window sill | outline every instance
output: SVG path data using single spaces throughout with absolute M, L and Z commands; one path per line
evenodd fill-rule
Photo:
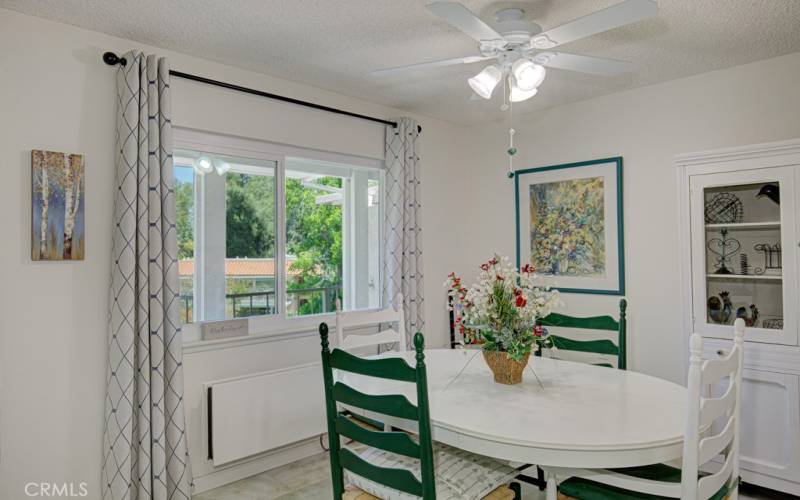
M 248 335 L 220 339 L 204 340 L 200 338 L 200 323 L 183 324 L 182 331 L 185 338 L 193 338 L 183 342 L 183 354 L 189 354 L 207 351 L 234 348 L 261 343 L 283 341 L 319 335 L 318 330 L 320 323 L 324 322 L 328 324 L 330 328 L 331 336 L 335 336 L 334 332 L 336 317 L 333 313 L 296 317 L 288 319 L 264 316 L 255 316 L 248 318 Z M 364 309 L 349 312 L 354 313 L 365 313 L 378 311 L 381 309 Z M 331 345 L 336 341 L 331 338 Z
M 264 317 L 250 317 L 249 326 L 249 331 L 258 331 L 244 336 L 210 340 L 204 340 L 200 339 L 184 341 L 183 346 L 183 354 L 189 354 L 207 351 L 241 347 L 256 344 L 289 340 L 318 335 L 318 326 L 322 321 L 332 325 L 335 320 L 335 316 L 331 314 L 324 314 L 286 320 L 277 325 L 271 325 L 267 326 L 263 324 Z M 183 325 L 184 333 L 193 332 L 192 337 L 199 337 L 200 333 L 198 323 Z

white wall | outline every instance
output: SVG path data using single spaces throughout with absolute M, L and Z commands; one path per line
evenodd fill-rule
M 673 156 L 681 153 L 800 137 L 800 53 L 549 109 L 515 119 L 517 153 L 515 164 L 517 169 L 623 155 L 627 296 L 629 300 L 629 367 L 676 381 L 683 381 L 683 340 L 680 328 L 680 298 L 682 291 L 679 281 L 677 179 Z M 480 235 L 471 241 L 469 262 L 478 262 L 496 251 L 514 257 L 515 251 L 514 202 L 513 180 L 506 178 L 507 123 L 497 123 L 481 129 L 480 161 L 473 163 L 471 198 L 477 201 L 469 219 L 460 224 L 463 231 Z M 566 311 L 581 314 L 608 313 L 616 310 L 617 297 L 565 295 Z M 540 91 L 547 92 L 547 80 Z
M 99 496 L 106 353 L 106 316 L 114 162 L 114 71 L 100 62 L 102 51 L 141 48 L 171 56 L 173 68 L 386 118 L 402 113 L 311 87 L 269 77 L 0 9 L 0 151 L 4 152 L 0 190 L 3 235 L 0 250 L 0 498 L 20 498 L 22 485 L 29 481 L 88 481 L 91 499 Z M 744 66 L 564 106 L 517 118 L 518 168 L 617 155 L 625 158 L 626 259 L 630 305 L 631 367 L 680 381 L 684 355 L 679 332 L 676 179 L 672 158 L 676 153 L 800 137 L 800 53 Z M 423 129 L 423 187 L 427 330 L 430 345 L 444 345 L 447 336 L 441 284 L 450 269 L 472 276 L 477 263 L 494 252 L 514 255 L 513 184 L 505 176 L 506 125 L 500 124 L 466 128 L 419 116 Z M 174 121 L 177 125 L 372 157 L 381 157 L 382 129 L 376 125 L 174 79 L 173 92 Z M 30 150 L 36 148 L 84 153 L 87 167 L 86 261 L 35 263 L 30 261 Z M 196 474 L 208 474 L 199 443 L 199 384 L 204 381 L 316 360 L 317 341 L 312 335 L 285 342 L 190 353 L 185 361 L 191 450 Z M 616 299 L 568 296 L 569 312 L 612 311 Z
M 88 482 L 91 499 L 99 497 L 106 362 L 106 317 L 110 262 L 112 191 L 114 173 L 115 71 L 102 63 L 99 56 L 107 49 L 120 53 L 135 47 L 170 56 L 174 68 L 356 112 L 390 118 L 404 113 L 322 90 L 162 50 L 144 47 L 140 44 L 0 9 L 0 149 L 3 153 L 0 211 L 4 238 L 0 239 L 0 411 L 0 499 L 22 498 L 22 486 L 29 481 Z M 175 79 L 173 85 L 174 124 L 182 126 L 371 157 L 383 157 L 383 128 L 374 124 Z M 448 216 L 460 193 L 452 169 L 465 167 L 469 153 L 458 147 L 470 130 L 426 117 L 418 117 L 422 126 L 424 238 L 429 345 L 445 345 L 447 329 L 441 283 L 446 272 L 464 262 L 450 249 L 463 247 Z M 86 157 L 86 261 L 32 263 L 30 259 L 30 149 L 43 149 L 83 153 Z M 316 360 L 318 343 L 313 336 L 282 343 L 261 343 L 258 347 L 204 351 L 187 355 L 185 363 L 191 452 L 196 474 L 207 474 L 199 445 L 199 384 L 204 381 Z

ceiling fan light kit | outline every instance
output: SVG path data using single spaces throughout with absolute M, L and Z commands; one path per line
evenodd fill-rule
M 468 80 L 469 85 L 476 94 L 485 99 L 490 99 L 494 89 L 502 79 L 503 75 L 503 71 L 495 65 L 490 65 L 485 68 L 479 73 Z
M 456 1 L 435 1 L 426 5 L 428 11 L 478 42 L 479 56 L 469 56 L 381 70 L 374 73 L 386 74 L 399 71 L 464 64 L 495 59 L 495 62 L 467 81 L 477 95 L 485 99 L 491 99 L 494 90 L 502 80 L 507 87 L 504 92 L 501 110 L 512 112 L 511 103 L 523 101 L 535 96 L 546 75 L 545 67 L 613 77 L 633 70 L 629 63 L 597 57 L 548 51 L 554 47 L 656 16 L 659 8 L 656 0 L 625 0 L 619 3 L 545 31 L 537 24 L 525 19 L 525 11 L 517 7 L 501 9 L 495 13 L 495 22 L 491 25 L 479 18 L 466 7 Z M 512 169 L 511 158 L 517 149 L 513 146 L 513 128 L 510 129 L 509 168 Z
M 469 85 L 478 96 L 487 100 L 491 98 L 494 88 L 506 77 L 509 90 L 508 98 L 512 102 L 518 102 L 526 100 L 536 95 L 538 88 L 545 79 L 546 71 L 544 67 L 527 58 L 517 56 L 513 54 L 505 57 L 502 65 L 489 65 L 476 75 L 468 79 Z M 501 108 L 506 108 L 505 103 Z
M 520 58 L 513 63 L 511 71 L 515 79 L 516 85 L 520 90 L 529 91 L 536 89 L 543 81 L 547 72 L 544 67 L 535 63 L 531 60 L 526 58 Z
M 516 85 L 510 85 L 510 89 L 509 100 L 512 102 L 520 102 L 529 99 L 533 97 L 538 93 L 538 89 L 534 88 L 530 90 L 524 90 Z

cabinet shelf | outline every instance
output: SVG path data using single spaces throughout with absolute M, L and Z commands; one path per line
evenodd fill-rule
M 779 229 L 782 224 L 778 221 L 770 221 L 768 222 L 758 222 L 736 223 L 705 224 L 706 229 Z
M 727 274 L 706 274 L 707 278 L 724 279 L 737 280 L 735 279 L 754 280 L 764 280 L 781 281 L 783 276 L 777 275 L 749 275 Z

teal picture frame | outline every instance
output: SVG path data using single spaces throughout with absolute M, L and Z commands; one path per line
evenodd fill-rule
M 603 288 L 590 288 L 553 286 L 563 293 L 574 293 L 604 295 L 615 295 L 620 296 L 625 295 L 624 227 L 623 186 L 623 160 L 622 156 L 612 157 L 592 160 L 522 169 L 514 173 L 516 237 L 516 263 L 518 270 L 521 265 L 523 237 L 521 223 L 521 202 L 529 200 L 520 200 L 520 185 L 525 176 L 535 175 L 557 170 L 575 169 L 606 164 L 614 164 L 616 195 L 616 225 L 617 235 L 616 239 L 617 255 L 617 285 Z

